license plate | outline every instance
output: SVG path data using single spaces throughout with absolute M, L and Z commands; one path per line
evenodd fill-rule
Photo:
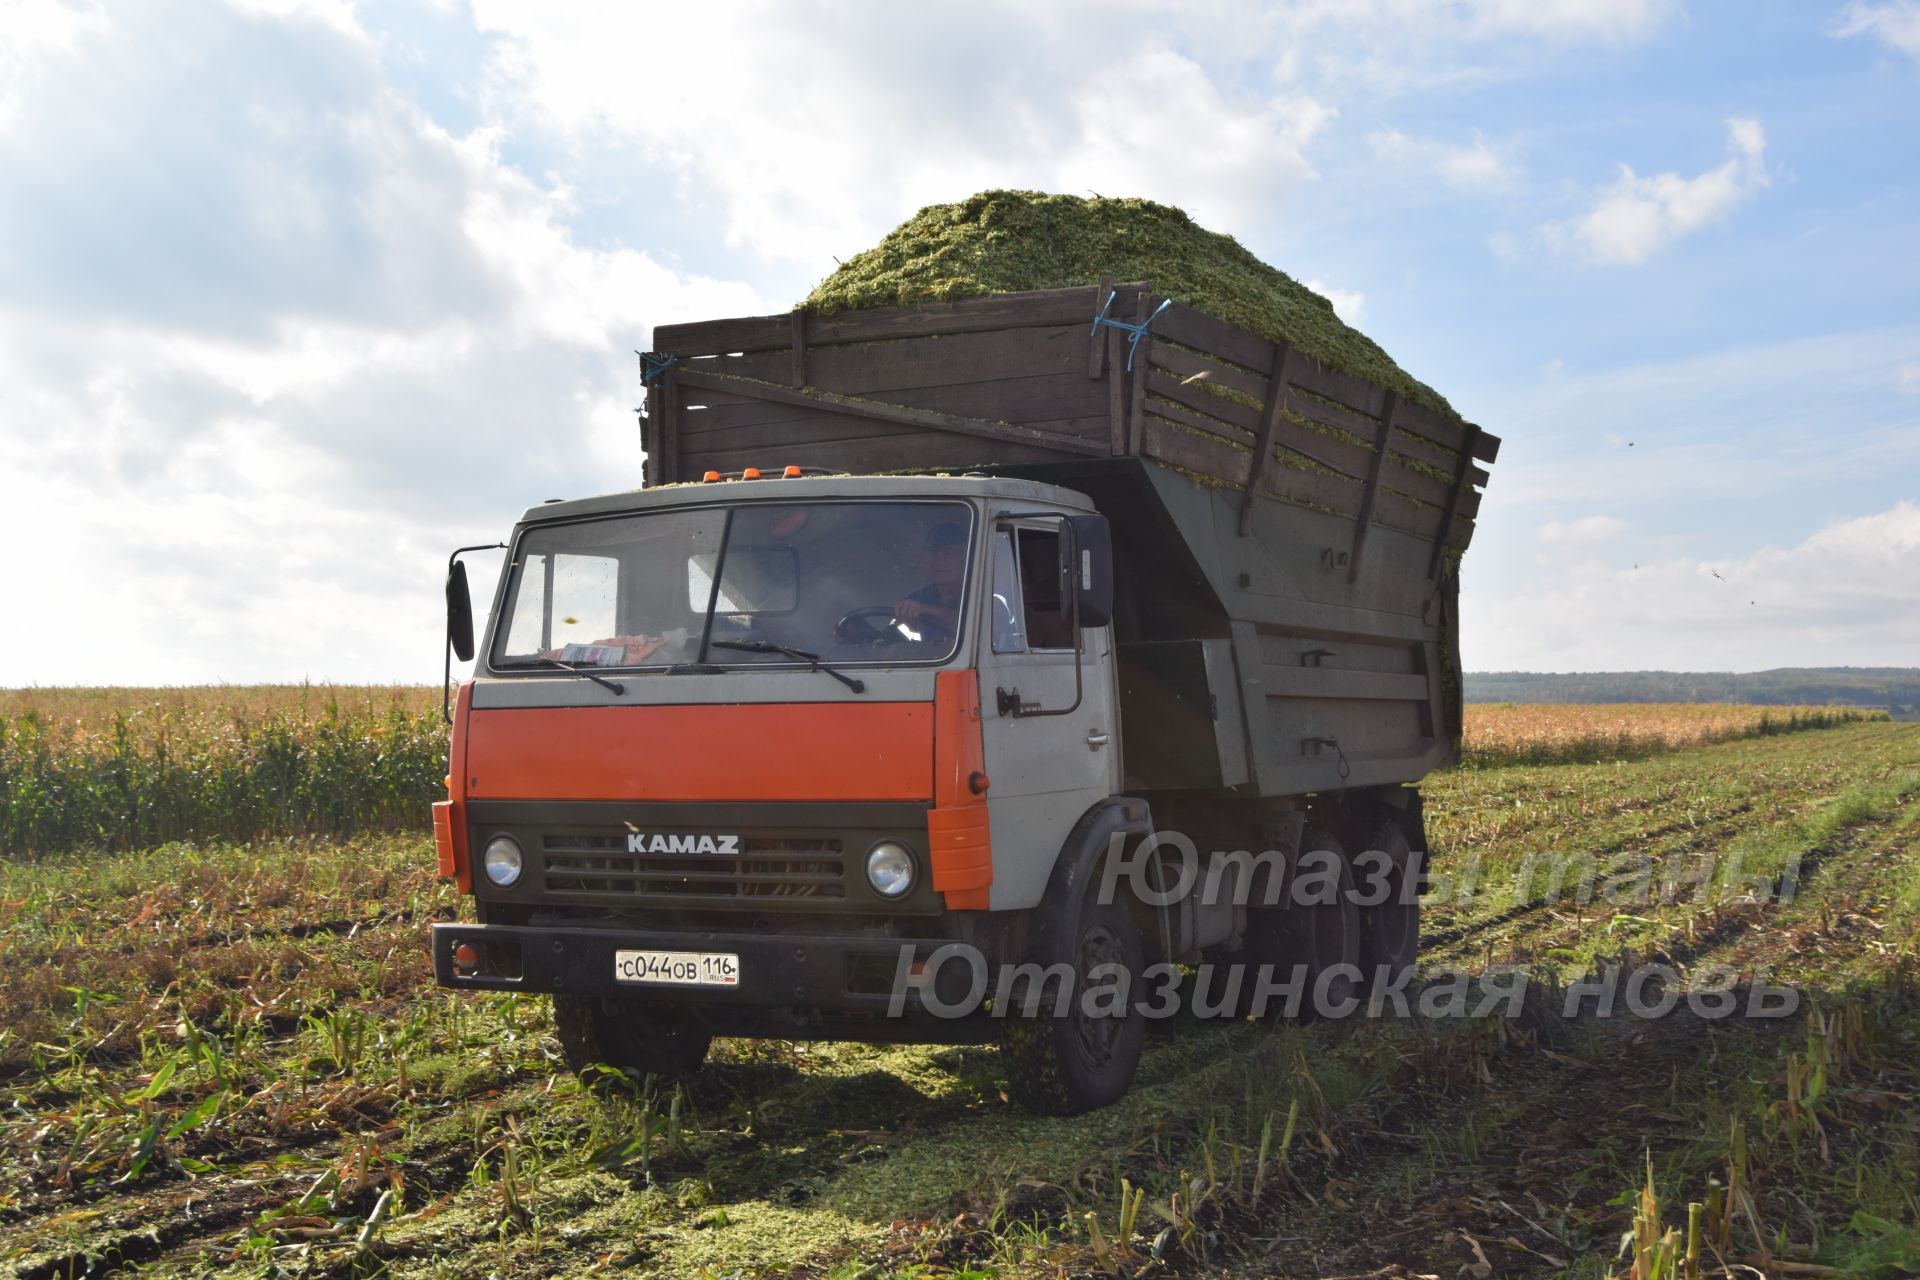
M 621 982 L 690 986 L 733 987 L 738 985 L 740 968 L 737 954 L 644 950 L 617 950 L 614 958 L 615 980 Z

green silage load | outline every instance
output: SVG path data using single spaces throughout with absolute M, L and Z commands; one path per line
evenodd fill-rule
M 1140 199 L 1084 197 L 1004 190 L 983 192 L 957 203 L 929 206 L 841 266 L 801 304 L 818 315 L 863 308 L 902 306 L 1011 292 L 1097 285 L 1103 279 L 1145 282 L 1151 289 L 1274 341 L 1288 341 L 1301 352 L 1450 415 L 1453 410 L 1437 392 L 1408 375 L 1369 337 L 1341 321 L 1328 300 L 1253 255 L 1230 236 L 1202 228 L 1180 209 Z

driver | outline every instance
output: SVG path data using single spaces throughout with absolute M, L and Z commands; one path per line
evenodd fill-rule
M 896 620 L 911 624 L 922 631 L 933 629 L 951 637 L 957 630 L 966 558 L 966 531 L 960 523 L 946 522 L 934 526 L 927 535 L 924 546 L 927 585 L 909 594 L 897 603 L 893 611 Z

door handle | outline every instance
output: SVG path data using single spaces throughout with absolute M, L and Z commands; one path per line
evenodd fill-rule
M 1088 733 L 1086 740 L 1090 749 L 1097 750 L 1106 746 L 1110 740 L 1109 736 L 1105 731 L 1093 730 Z

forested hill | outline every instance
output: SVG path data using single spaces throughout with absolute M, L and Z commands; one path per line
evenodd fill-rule
M 1649 671 L 1576 673 L 1468 672 L 1464 679 L 1465 700 L 1472 702 L 1576 703 L 1692 702 L 1770 705 L 1823 705 L 1831 703 L 1887 708 L 1898 718 L 1920 718 L 1920 668 L 1835 667 L 1831 668 L 1783 668 L 1751 673 Z

